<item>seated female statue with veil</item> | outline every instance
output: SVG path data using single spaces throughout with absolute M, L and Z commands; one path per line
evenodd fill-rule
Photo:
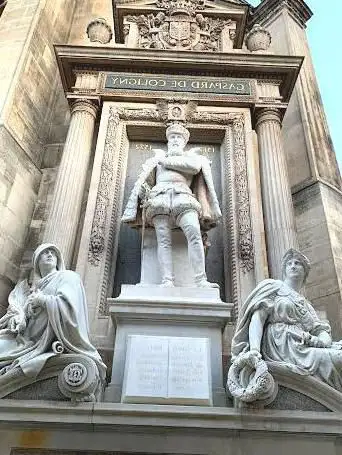
M 265 397 L 272 394 L 270 385 L 268 392 L 264 382 L 264 390 L 260 390 L 260 397 L 255 391 L 257 378 L 255 372 L 244 377 L 243 370 L 247 368 L 251 372 L 257 366 L 259 361 L 265 361 L 269 367 L 275 366 L 301 376 L 311 376 L 342 392 L 342 342 L 333 342 L 331 336 L 331 328 L 329 322 L 321 320 L 310 303 L 300 292 L 307 278 L 310 268 L 309 260 L 302 254 L 291 248 L 285 255 L 282 262 L 283 281 L 270 279 L 262 281 L 250 295 L 242 307 L 235 334 L 232 341 L 232 364 L 228 377 L 228 386 L 232 395 L 248 402 Z M 263 375 L 267 383 L 266 370 Z M 254 386 L 253 393 L 249 393 Z
M 72 389 L 85 399 L 94 392 L 97 386 L 96 381 L 99 385 L 104 383 L 106 368 L 99 354 L 90 341 L 84 288 L 79 275 L 71 270 L 65 270 L 63 259 L 60 250 L 53 244 L 42 244 L 34 251 L 32 263 L 34 276 L 32 284 L 25 280 L 18 283 L 10 295 L 7 312 L 0 320 L 0 397 L 6 396 L 8 392 L 12 392 L 45 377 L 43 373 L 49 368 L 48 377 L 52 377 L 55 369 L 63 371 L 62 384 L 65 378 L 71 387 L 71 392 L 66 396 L 73 397 Z M 90 377 L 90 369 L 94 374 L 94 384 L 84 388 L 80 387 L 83 380 L 87 383 L 86 376 Z M 65 371 L 62 368 L 69 366 Z

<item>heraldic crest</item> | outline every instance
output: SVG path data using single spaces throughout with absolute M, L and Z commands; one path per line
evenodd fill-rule
M 198 50 L 215 51 L 219 50 L 221 33 L 226 25 L 230 25 L 231 20 L 226 20 L 209 17 L 206 17 L 202 14 L 205 9 L 205 0 L 158 0 L 157 6 L 161 11 L 149 15 L 131 16 L 126 17 L 126 22 L 133 22 L 138 25 L 139 33 L 139 47 L 146 48 L 185 50 Z

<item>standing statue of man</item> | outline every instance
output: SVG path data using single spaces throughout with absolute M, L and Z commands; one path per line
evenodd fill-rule
M 160 264 L 162 277 L 161 287 L 174 287 L 174 278 L 172 260 L 172 249 L 171 230 L 177 228 L 182 230 L 187 239 L 189 260 L 195 274 L 195 282 L 198 287 L 217 288 L 218 284 L 208 282 L 205 270 L 205 256 L 202 238 L 202 234 L 215 226 L 222 215 L 220 209 L 214 187 L 209 160 L 205 157 L 197 154 L 200 148 L 195 148 L 185 151 L 185 147 L 189 140 L 190 134 L 186 128 L 178 123 L 173 123 L 166 129 L 167 145 L 167 152 L 155 149 L 156 155 L 145 162 L 142 172 L 135 184 L 122 217 L 122 221 L 136 226 L 139 225 L 154 226 L 156 233 L 158 248 L 158 259 Z

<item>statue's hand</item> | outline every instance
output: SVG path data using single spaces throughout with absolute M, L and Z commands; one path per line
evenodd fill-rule
M 319 333 L 318 338 L 320 342 L 322 345 L 321 347 L 327 348 L 331 347 L 332 343 L 332 341 L 331 337 L 328 332 L 322 331 L 323 332 Z
M 249 354 L 251 357 L 255 357 L 259 359 L 262 359 L 262 356 L 259 350 L 255 349 L 251 349 L 249 352 Z
M 189 149 L 187 153 L 190 154 L 200 154 L 201 152 L 201 147 L 191 147 L 193 148 Z
M 27 302 L 27 311 L 29 316 L 36 316 L 42 309 L 45 305 L 46 301 L 45 297 L 43 293 L 39 291 L 33 293 L 28 297 Z
M 14 334 L 23 334 L 26 328 L 26 321 L 24 316 L 16 316 L 12 317 L 9 323 L 9 327 L 10 331 Z
M 312 347 L 319 348 L 329 348 L 331 345 L 331 339 L 329 335 L 327 334 L 326 333 L 327 337 L 323 336 L 320 336 L 324 334 L 320 334 L 319 336 L 315 336 L 311 335 L 309 340 L 308 341 L 308 345 Z
M 153 153 L 154 151 L 155 157 L 160 158 L 165 157 L 165 151 L 161 149 L 152 149 Z
M 151 191 L 151 187 L 145 182 L 140 186 L 139 196 L 142 201 L 145 201 L 147 199 L 150 192 Z

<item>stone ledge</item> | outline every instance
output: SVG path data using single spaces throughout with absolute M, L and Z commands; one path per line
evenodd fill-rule
M 284 433 L 342 435 L 342 413 L 326 413 L 295 411 L 258 410 L 250 411 L 227 408 L 216 408 L 181 406 L 151 405 L 138 405 L 103 403 L 91 404 L 84 403 L 73 406 L 69 404 L 33 401 L 29 403 L 13 400 L 0 401 L 0 428 L 10 427 L 31 428 L 39 427 L 41 429 L 51 428 L 68 429 L 79 429 L 96 432 L 109 431 L 130 432 L 143 429 L 145 433 L 153 432 L 157 429 L 170 429 L 177 431 L 179 435 L 188 434 L 189 429 L 202 435 L 207 431 L 211 433 L 214 429 L 217 436 L 225 437 L 230 433 L 238 431 L 255 431 L 277 433 Z
M 212 323 L 224 327 L 227 322 L 232 318 L 233 304 L 227 303 L 217 300 L 203 300 L 199 297 L 190 299 L 185 297 L 169 297 L 155 296 L 148 298 L 147 296 L 135 297 L 120 297 L 116 299 L 107 299 L 109 310 L 114 324 L 120 321 L 142 320 L 147 321 L 179 321 L 192 324 L 205 323 Z

